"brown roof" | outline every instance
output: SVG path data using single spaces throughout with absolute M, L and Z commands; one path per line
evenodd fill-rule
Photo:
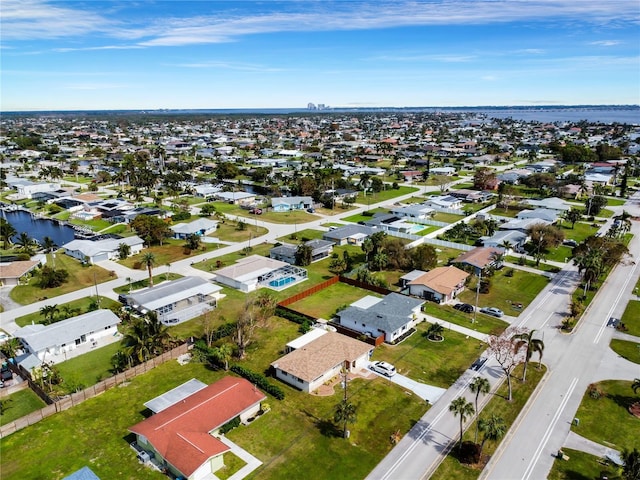
M 266 398 L 264 394 L 245 379 L 227 376 L 128 429 L 134 433 L 145 436 L 160 455 L 187 477 L 209 459 L 228 451 L 229 447 L 208 433 L 218 428 Z
M 19 278 L 34 269 L 39 263 L 38 261 L 16 261 L 9 263 L 4 263 L 0 264 L 0 278 Z
M 460 283 L 464 281 L 470 274 L 453 266 L 449 266 L 447 267 L 438 267 L 409 282 L 409 285 L 424 285 L 437 292 L 446 295 L 450 295 Z
M 99 196 L 93 193 L 82 193 L 84 194 L 80 194 L 73 196 L 74 199 L 79 200 L 86 202 L 90 202 L 102 200 L 102 197 Z
M 309 383 L 337 365 L 347 360 L 352 362 L 373 349 L 371 345 L 335 332 L 329 332 L 324 335 L 272 363 L 273 366 Z
M 493 247 L 477 247 L 458 256 L 453 262 L 456 263 L 465 263 L 482 269 L 493 263 L 494 255 L 504 253 L 504 249 Z

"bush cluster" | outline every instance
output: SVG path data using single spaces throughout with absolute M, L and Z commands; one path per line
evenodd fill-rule
M 231 430 L 237 427 L 241 424 L 241 421 L 239 416 L 237 416 L 225 424 L 221 427 L 220 426 L 219 433 L 221 434 L 225 434 Z
M 279 400 L 283 400 L 285 396 L 284 391 L 277 386 L 270 383 L 264 375 L 257 373 L 238 365 L 234 365 L 229 369 L 233 372 L 241 376 L 257 386 L 264 391 Z
M 295 313 L 280 307 L 276 307 L 275 315 L 286 319 L 298 324 L 303 324 L 306 322 L 310 322 L 310 319 L 306 316 L 302 314 Z

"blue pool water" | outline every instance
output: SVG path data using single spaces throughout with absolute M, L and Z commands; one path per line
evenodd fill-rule
M 268 283 L 272 287 L 280 287 L 284 285 L 286 285 L 295 281 L 295 277 L 285 277 L 277 280 L 273 280 Z

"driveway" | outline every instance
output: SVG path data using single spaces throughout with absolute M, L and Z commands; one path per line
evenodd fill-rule
M 391 377 L 387 377 L 376 372 L 368 368 L 368 370 L 371 374 L 379 376 L 388 380 L 414 393 L 424 400 L 429 402 L 432 406 L 435 403 L 446 390 L 446 389 L 425 384 L 411 379 L 403 375 L 397 373 Z M 374 362 L 369 362 L 369 366 Z

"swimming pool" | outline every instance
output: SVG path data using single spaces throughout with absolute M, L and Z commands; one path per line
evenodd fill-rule
M 273 280 L 269 282 L 269 286 L 274 287 L 280 287 L 286 285 L 295 281 L 295 277 L 291 276 L 290 277 L 286 277 L 275 280 Z

